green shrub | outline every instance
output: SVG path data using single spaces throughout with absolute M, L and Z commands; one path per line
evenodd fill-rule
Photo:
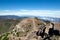
M 2 39 L 2 36 L 0 36 L 0 40 Z
M 19 32 L 15 33 L 17 34 L 17 37 L 19 37 Z

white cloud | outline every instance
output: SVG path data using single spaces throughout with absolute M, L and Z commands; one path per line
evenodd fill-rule
M 55 17 L 59 17 L 60 19 L 60 11 L 50 10 L 27 10 L 21 9 L 23 10 L 4 10 L 0 11 L 0 15 L 16 15 L 20 16 L 27 15 L 40 16 L 44 16 Z

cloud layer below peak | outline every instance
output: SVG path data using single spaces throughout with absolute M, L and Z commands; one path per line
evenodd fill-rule
M 27 15 L 40 16 L 45 16 L 48 17 L 46 16 L 51 17 L 55 17 L 60 18 L 60 9 L 59 11 L 51 10 L 26 10 L 22 9 L 20 10 L 0 10 L 0 15 L 13 15 L 22 16 Z

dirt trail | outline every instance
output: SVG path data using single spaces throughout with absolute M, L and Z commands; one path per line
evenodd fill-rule
M 34 18 L 32 18 L 33 28 L 34 29 L 30 31 L 27 35 L 25 40 L 31 39 L 32 37 L 32 35 L 35 35 L 31 33 L 34 32 L 36 29 Z
M 25 40 L 37 40 L 37 39 L 36 39 L 32 37 L 36 36 L 36 32 L 34 32 L 38 30 L 37 29 L 35 23 L 35 19 L 34 18 L 32 19 L 33 23 L 32 21 L 33 25 L 33 30 L 28 33 Z M 39 40 L 41 38 L 39 37 L 38 36 L 38 40 Z

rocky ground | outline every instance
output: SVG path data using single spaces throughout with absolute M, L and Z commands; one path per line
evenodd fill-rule
M 26 18 L 24 19 L 15 26 L 12 31 L 6 32 L 8 33 L 2 33 L 4 34 L 0 35 L 0 40 L 42 40 L 44 39 L 40 37 L 42 36 L 37 36 L 36 33 L 39 29 L 41 26 L 46 25 L 47 29 L 46 28 L 47 31 L 45 32 L 47 32 L 49 28 L 47 27 L 52 25 L 49 24 L 51 23 L 47 23 L 38 19 L 39 18 Z M 54 34 L 51 38 L 51 40 L 60 40 L 59 37 L 60 36 L 56 36 Z

